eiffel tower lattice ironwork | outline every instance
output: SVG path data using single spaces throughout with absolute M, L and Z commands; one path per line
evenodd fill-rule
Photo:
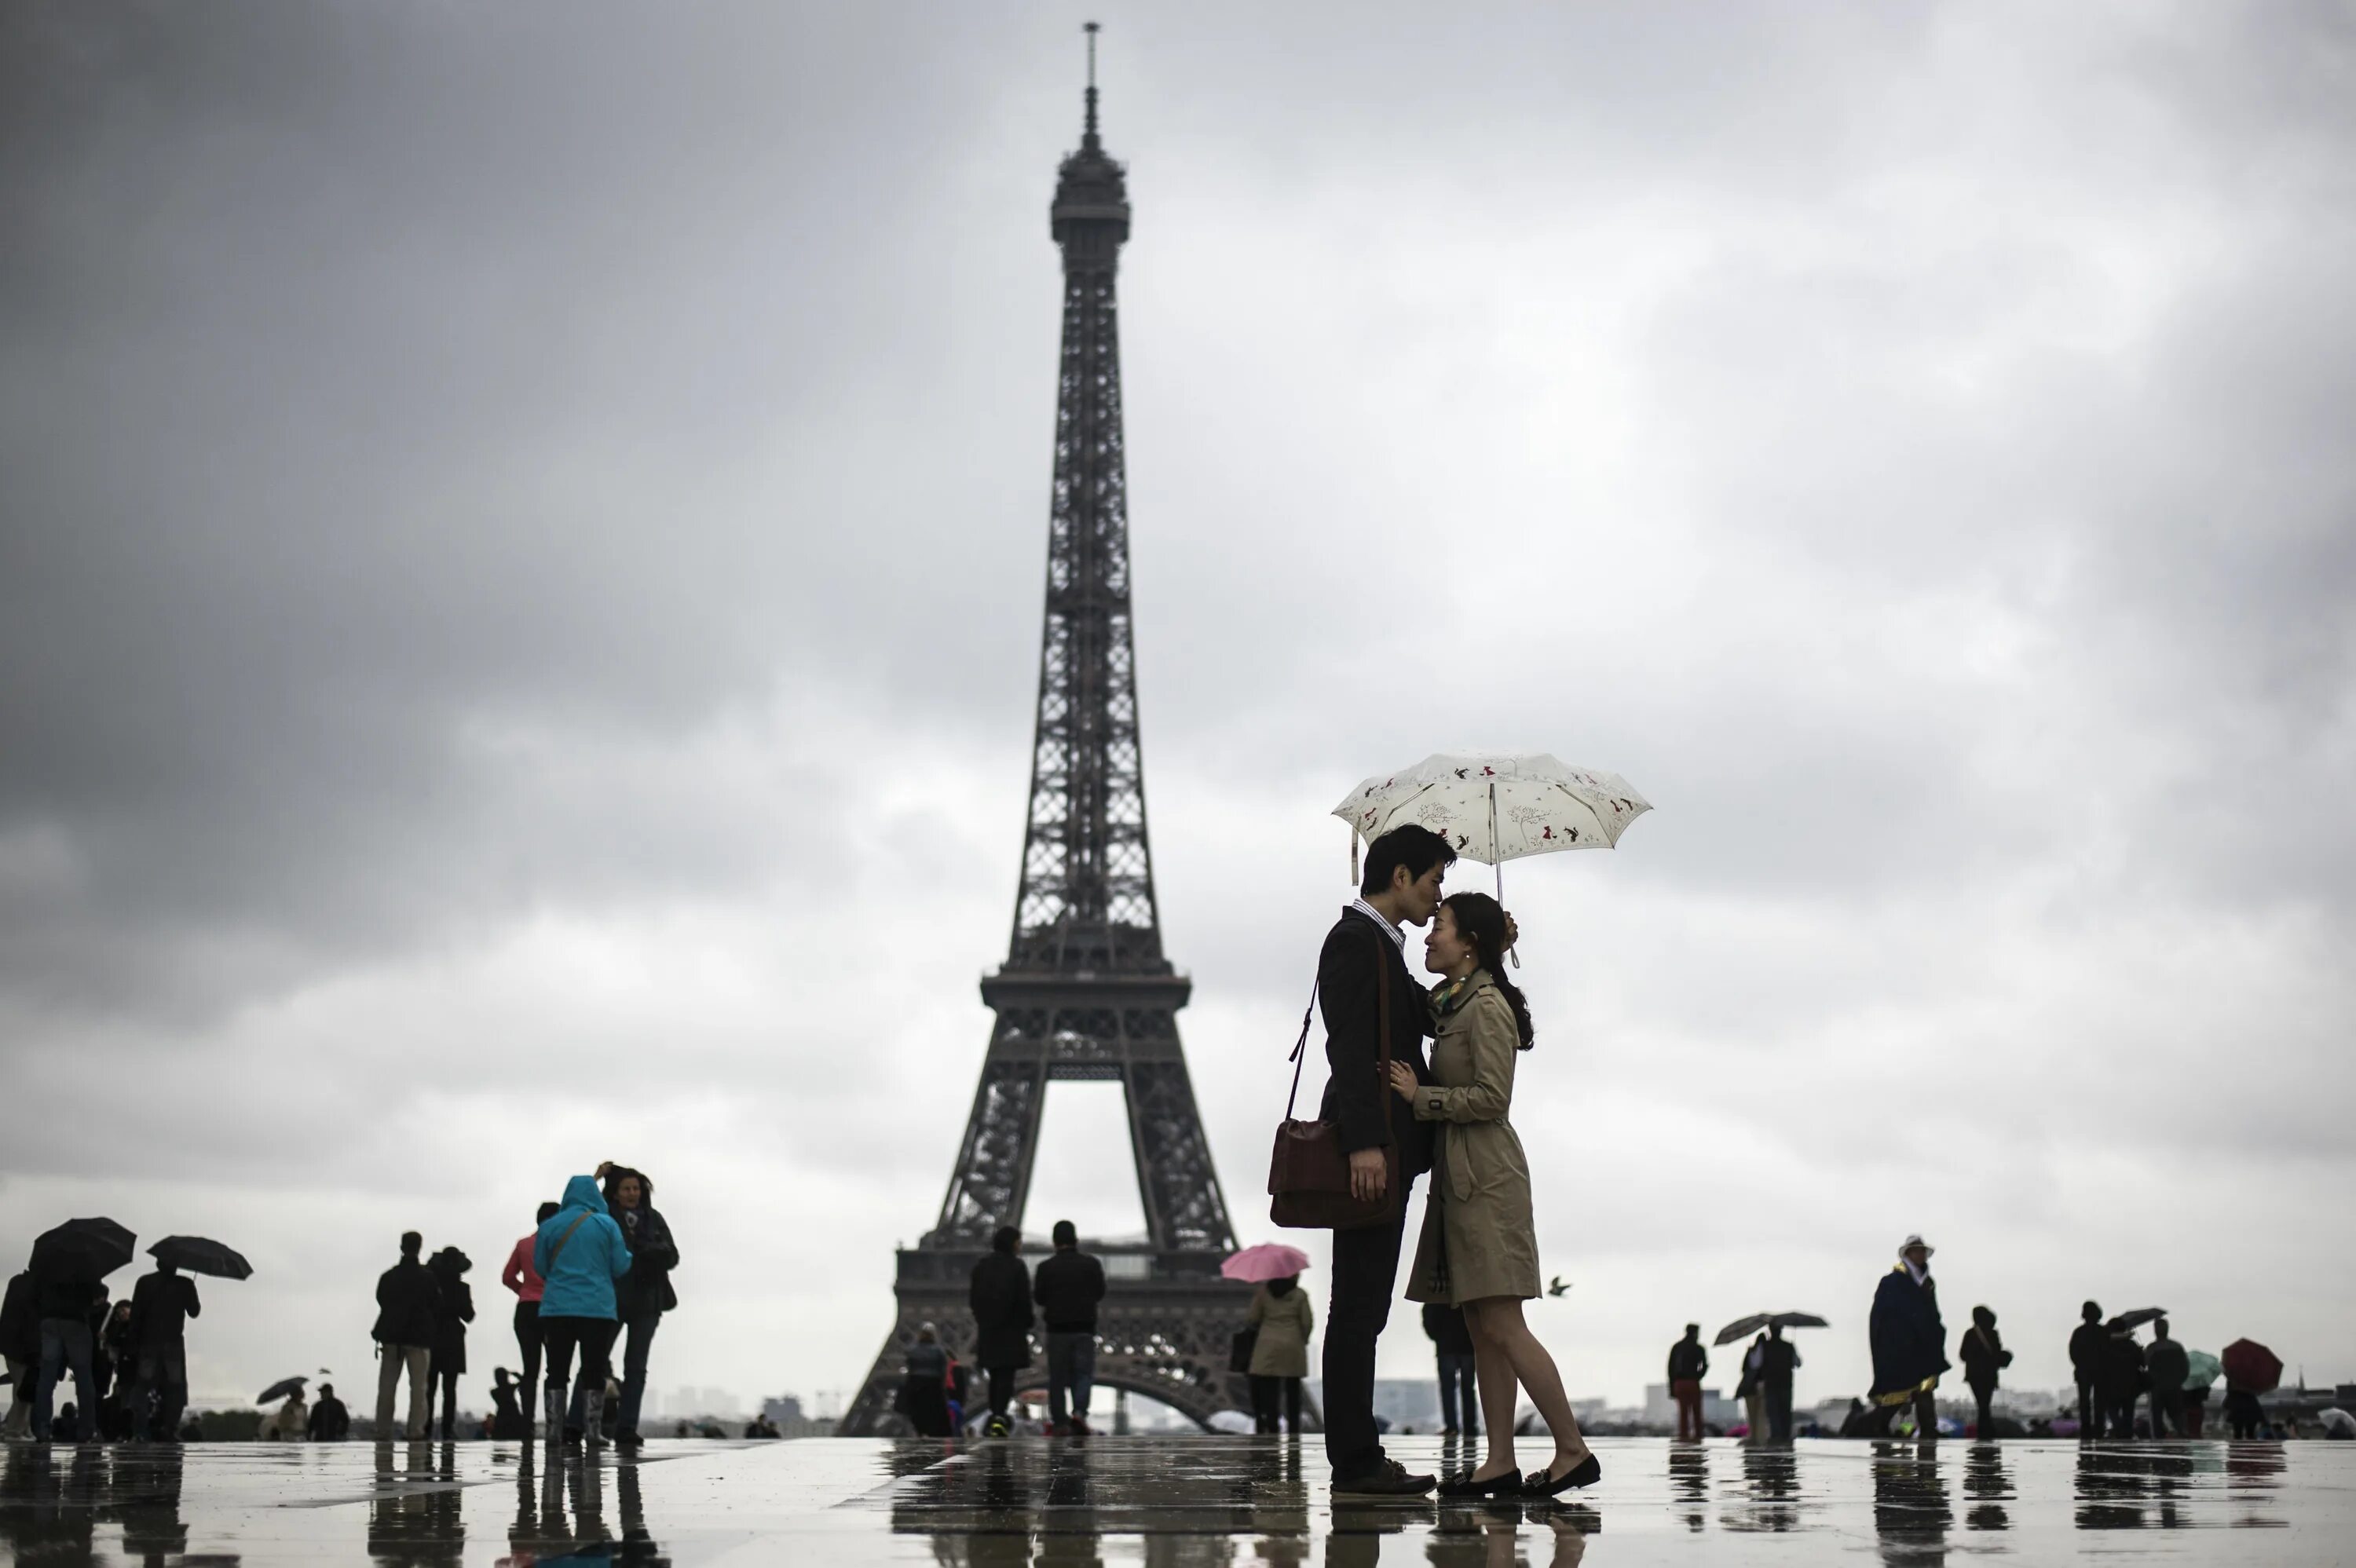
M 894 1410 L 906 1349 L 926 1320 L 970 1365 L 969 1274 L 1000 1226 L 1023 1222 L 1047 1083 L 1062 1079 L 1121 1082 L 1148 1236 L 1142 1243 L 1089 1243 L 1107 1267 L 1108 1295 L 1099 1310 L 1097 1382 L 1151 1395 L 1198 1420 L 1248 1403 L 1226 1360 L 1250 1290 L 1219 1277 L 1219 1264 L 1236 1243 L 1175 1026 L 1192 986 L 1163 955 L 1151 870 L 1139 736 L 1115 282 L 1119 252 L 1130 226 L 1123 167 L 1104 152 L 1098 130 L 1092 23 L 1082 145 L 1062 162 L 1050 227 L 1062 253 L 1065 288 L 1044 620 L 1027 833 L 1008 960 L 980 988 L 997 1017 L 954 1172 L 934 1228 L 896 1259 L 897 1323 L 837 1430 L 846 1436 L 906 1430 Z M 1035 1334 L 1029 1387 L 1045 1373 Z

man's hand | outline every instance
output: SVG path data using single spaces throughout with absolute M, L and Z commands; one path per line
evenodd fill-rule
M 1354 1200 L 1370 1201 L 1383 1197 L 1387 1189 L 1387 1163 L 1384 1148 L 1377 1147 L 1353 1151 L 1349 1156 L 1351 1189 Z

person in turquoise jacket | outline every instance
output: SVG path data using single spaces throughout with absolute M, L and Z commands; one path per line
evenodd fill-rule
M 630 1270 L 631 1255 L 622 1231 L 610 1215 L 597 1182 L 606 1169 L 602 1164 L 594 1175 L 575 1175 L 568 1180 L 559 1211 L 538 1229 L 533 1243 L 533 1264 L 543 1281 L 540 1322 L 546 1370 L 544 1410 L 549 1445 L 586 1440 L 593 1447 L 603 1444 L 600 1424 L 610 1350 L 619 1328 L 615 1283 Z M 563 1424 L 572 1360 L 576 1344 L 581 1350 L 584 1421 L 582 1429 L 567 1430 Z

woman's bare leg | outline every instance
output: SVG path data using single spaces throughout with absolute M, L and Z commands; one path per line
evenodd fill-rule
M 1514 1430 L 1517 1401 L 1516 1379 L 1507 1349 L 1486 1338 L 1475 1303 L 1467 1305 L 1464 1315 L 1475 1346 L 1475 1376 L 1486 1434 L 1486 1452 L 1483 1461 L 1473 1473 L 1473 1479 L 1486 1480 L 1518 1469 Z
M 1526 1325 L 1520 1298 L 1501 1296 L 1485 1298 L 1467 1307 L 1468 1323 L 1477 1310 L 1484 1344 L 1495 1345 L 1504 1351 L 1515 1378 L 1528 1394 L 1554 1437 L 1556 1451 L 1548 1474 L 1558 1477 L 1583 1461 L 1590 1451 L 1577 1425 L 1553 1358 Z M 1483 1379 L 1483 1404 L 1487 1404 L 1487 1387 Z

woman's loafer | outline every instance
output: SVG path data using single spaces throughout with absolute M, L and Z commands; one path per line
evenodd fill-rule
M 1553 1477 L 1548 1469 L 1534 1472 L 1524 1478 L 1522 1495 L 1533 1497 L 1551 1497 L 1571 1489 L 1591 1486 L 1601 1479 L 1600 1459 L 1591 1450 L 1585 1459 L 1559 1477 Z

